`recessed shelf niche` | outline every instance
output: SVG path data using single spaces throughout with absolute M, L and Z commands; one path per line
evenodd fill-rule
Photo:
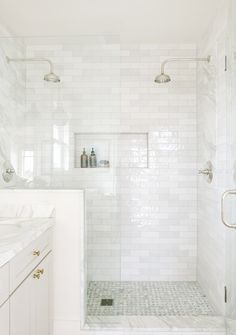
M 91 152 L 91 149 L 94 147 L 97 158 L 98 168 L 118 167 L 119 168 L 148 168 L 148 133 L 133 132 L 124 132 L 120 133 L 75 133 L 74 136 L 75 149 L 75 153 L 74 168 L 80 168 L 80 157 L 84 147 L 88 156 Z M 109 161 L 109 165 L 106 167 L 101 167 L 100 161 L 105 161 L 103 160 Z

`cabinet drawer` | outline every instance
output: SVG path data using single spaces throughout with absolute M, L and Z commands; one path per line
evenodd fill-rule
M 51 228 L 44 233 L 44 234 L 34 241 L 27 247 L 18 254 L 10 263 L 10 292 L 11 294 L 30 273 L 41 261 L 51 250 Z
M 9 293 L 9 265 L 7 262 L 7 264 L 1 267 L 0 268 L 0 306 L 8 299 Z

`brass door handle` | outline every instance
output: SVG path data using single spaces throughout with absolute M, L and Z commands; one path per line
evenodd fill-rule
M 234 223 L 229 223 L 225 218 L 225 210 L 224 212 L 225 206 L 225 198 L 230 195 L 236 195 L 236 189 L 232 189 L 234 190 L 228 190 L 223 193 L 221 197 L 221 219 L 224 225 L 229 228 L 234 228 L 235 230 L 236 226 L 236 223 L 232 224 Z
M 33 252 L 33 256 L 40 256 L 40 251 L 38 250 L 34 250 Z

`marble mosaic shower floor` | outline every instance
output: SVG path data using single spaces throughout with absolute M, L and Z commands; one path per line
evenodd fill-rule
M 88 305 L 87 310 L 87 316 L 154 316 L 196 316 L 200 315 L 205 316 L 211 316 L 216 314 L 207 299 L 196 282 L 95 282 L 91 281 L 88 286 L 87 301 Z M 101 306 L 101 299 L 113 299 L 113 306 Z

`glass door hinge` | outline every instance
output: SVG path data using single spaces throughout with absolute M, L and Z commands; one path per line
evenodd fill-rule
M 228 58 L 229 57 L 225 56 L 224 65 L 224 71 L 227 71 L 228 69 Z

